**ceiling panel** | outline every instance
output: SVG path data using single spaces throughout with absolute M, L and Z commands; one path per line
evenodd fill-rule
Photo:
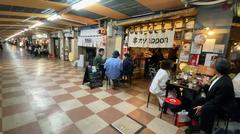
M 81 1 L 79 0 L 50 0 L 48 1 L 58 2 L 70 4 L 71 4 Z
M 53 22 L 45 22 L 44 25 L 55 27 L 65 27 L 66 25 L 61 24 L 57 24 Z
M 0 15 L 0 18 L 7 18 L 20 19 L 26 19 L 30 17 L 24 16 L 14 16 L 4 15 Z
M 99 3 L 95 3 L 97 4 L 94 4 L 90 6 L 85 8 L 85 10 L 95 13 L 111 18 L 120 19 L 128 18 L 128 16 L 124 14 L 112 9 L 105 6 Z
M 73 26 L 77 27 L 82 26 L 82 24 L 70 22 L 65 20 L 66 21 L 61 20 L 57 20 L 52 23 L 59 24 L 60 24 L 68 26 Z
M 11 22 L 16 22 L 14 23 L 19 22 L 26 22 L 35 23 L 39 21 L 35 20 L 30 20 L 22 19 L 10 18 L 6 18 L 0 17 L 0 21 L 8 22 L 6 21 Z
M 23 7 L 24 5 L 22 7 L 18 6 L 14 6 L 4 5 L 0 5 L 0 10 L 3 11 L 11 11 L 20 12 L 35 13 L 40 13 L 45 10 L 42 9 L 38 9 L 32 8 Z
M 96 14 L 97 13 L 93 13 L 85 10 L 81 10 L 77 11 L 74 10 L 70 12 L 70 13 L 84 17 L 87 17 L 91 19 L 97 19 L 105 17 L 104 16 Z
M 4 15 L 15 16 L 22 16 L 29 17 L 33 16 L 35 17 L 46 18 L 50 16 L 48 15 L 36 13 L 31 13 L 19 12 L 5 11 L 0 11 L 0 15 Z
M 0 24 L 0 27 L 28 27 L 32 25 L 26 24 Z
M 63 3 L 55 2 L 44 0 L 0 0 L 0 5 L 14 6 L 18 6 L 22 7 L 22 6 L 30 8 L 41 9 L 48 9 L 50 8 L 58 11 L 61 10 L 62 10 L 69 6 L 68 4 Z
M 7 21 L 2 21 L 0 17 L 0 24 L 34 24 L 30 22 L 21 22 Z
M 141 14 L 145 14 L 153 11 L 149 10 L 151 9 L 146 8 L 142 5 L 137 2 L 138 1 L 132 0 L 102 0 L 100 3 L 105 6 L 115 10 L 119 12 L 123 13 L 129 16 L 133 16 Z
M 174 8 L 184 6 L 182 2 L 182 0 L 138 0 L 136 1 L 148 8 L 154 11 L 158 11 L 160 10 Z

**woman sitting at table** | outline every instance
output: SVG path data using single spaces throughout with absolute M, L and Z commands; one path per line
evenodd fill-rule
M 165 93 L 166 83 L 169 79 L 170 74 L 169 70 L 170 71 L 172 67 L 172 62 L 168 60 L 163 60 L 161 63 L 161 64 L 160 68 L 155 76 L 152 81 L 151 85 L 149 89 L 152 94 L 156 95 L 159 101 L 160 106 L 162 106 L 164 101 Z M 168 94 L 171 95 L 171 93 Z
M 191 118 L 200 119 L 199 126 L 202 134 L 211 134 L 212 132 L 213 127 L 215 118 L 216 115 L 228 112 L 230 112 L 229 109 L 230 111 L 233 103 L 234 105 L 234 95 L 233 84 L 231 79 L 228 75 L 228 73 L 230 68 L 230 64 L 227 60 L 227 59 L 222 58 L 218 58 L 215 63 L 215 68 L 217 75 L 217 77 L 211 82 L 210 86 L 207 87 L 208 91 L 205 98 L 201 98 L 193 102 L 193 109 L 190 113 Z M 192 126 L 190 126 L 186 131 L 187 134 L 191 134 L 192 132 Z M 200 85 L 201 85 L 206 88 L 207 81 L 200 81 Z

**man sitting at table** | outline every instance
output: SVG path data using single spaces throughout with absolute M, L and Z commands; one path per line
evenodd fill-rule
M 164 101 L 165 93 L 166 83 L 169 79 L 170 74 L 169 70 L 171 70 L 172 66 L 172 62 L 168 60 L 163 60 L 161 63 L 160 69 L 159 69 L 157 73 L 153 79 L 151 84 L 150 89 L 149 89 L 152 94 L 156 95 L 159 101 L 160 106 L 162 106 Z M 169 93 L 170 95 L 172 94 L 170 93 Z
M 233 84 L 231 79 L 228 75 L 229 70 L 230 68 L 230 64 L 227 60 L 227 59 L 222 58 L 218 58 L 215 63 L 215 68 L 217 76 L 211 83 L 208 87 L 208 91 L 205 98 L 198 99 L 193 105 L 193 109 L 194 113 L 197 117 L 200 117 L 200 127 L 201 133 L 206 134 L 211 134 L 212 132 L 213 127 L 215 118 L 215 116 L 224 113 L 229 113 L 231 108 L 234 103 L 234 96 Z M 200 83 L 203 87 L 207 87 L 205 86 L 207 82 L 201 81 Z M 190 134 L 191 132 L 192 134 L 191 129 L 187 129 L 186 133 Z
M 112 80 L 113 82 L 113 88 L 114 90 L 116 86 L 118 86 L 119 82 L 118 84 L 118 80 L 120 76 L 123 69 L 123 67 L 121 59 L 119 57 L 120 55 L 118 51 L 114 51 L 112 55 L 112 58 L 107 59 L 104 65 L 105 70 L 106 68 L 106 73 L 107 79 Z

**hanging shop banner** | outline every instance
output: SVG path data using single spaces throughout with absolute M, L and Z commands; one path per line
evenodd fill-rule
M 171 48 L 173 47 L 174 35 L 175 31 L 164 31 L 166 32 L 162 32 L 142 33 L 144 32 L 131 33 L 129 34 L 128 45 L 130 47 L 141 47 L 158 48 Z

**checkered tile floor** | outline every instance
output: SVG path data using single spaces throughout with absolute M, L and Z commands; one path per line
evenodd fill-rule
M 173 117 L 168 115 L 163 115 L 163 120 L 159 118 L 159 112 L 156 98 L 153 96 L 149 108 L 146 108 L 147 92 L 148 83 L 147 82 L 135 80 L 131 87 L 123 87 L 117 90 L 107 89 L 104 87 L 91 90 L 87 85 L 81 85 L 84 73 L 81 70 L 73 68 L 68 62 L 56 61 L 29 57 L 24 51 L 20 51 L 9 46 L 4 52 L 0 52 L 0 68 L 1 110 L 0 114 L 1 118 L 0 123 L 0 130 L 5 134 L 56 134 L 89 134 L 93 133 L 104 134 L 110 134 L 119 133 L 110 125 L 114 122 L 126 116 L 142 124 L 144 127 L 140 133 L 145 134 L 157 133 L 162 134 L 168 134 L 183 133 L 182 130 L 173 125 Z

